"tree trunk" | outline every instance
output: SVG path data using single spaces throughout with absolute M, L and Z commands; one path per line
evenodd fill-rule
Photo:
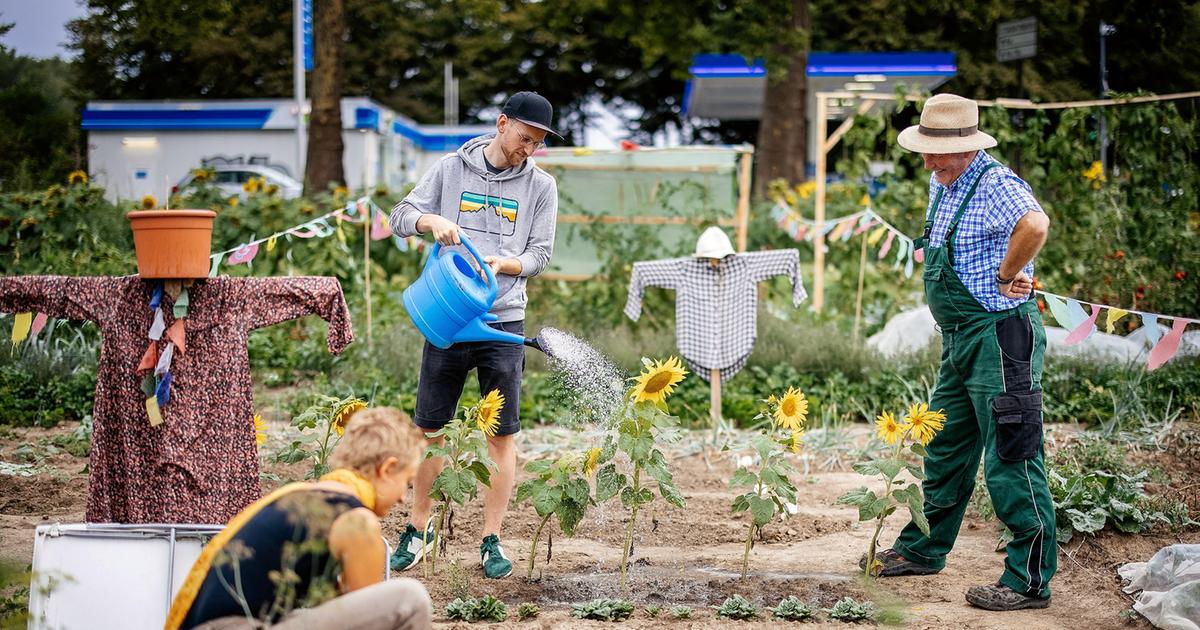
M 343 83 L 342 68 L 345 28 L 343 0 L 319 0 L 313 3 L 314 19 L 314 58 L 311 85 L 311 101 L 312 105 L 304 180 L 306 191 L 322 191 L 333 185 L 344 184 L 343 156 L 344 146 L 342 135 L 341 100 Z
M 788 59 L 785 74 L 770 73 L 766 82 L 763 110 L 758 135 L 754 190 L 754 195 L 760 198 L 764 196 L 772 179 L 783 178 L 793 185 L 804 180 L 807 154 L 806 121 L 806 73 L 807 49 L 779 51 L 781 58 Z M 807 0 L 793 0 L 791 23 L 793 29 L 809 32 L 810 24 Z

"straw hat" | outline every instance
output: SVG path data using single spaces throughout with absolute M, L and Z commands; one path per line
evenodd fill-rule
M 920 124 L 905 129 L 898 136 L 898 143 L 907 150 L 920 153 L 937 154 L 959 153 L 984 149 L 996 146 L 997 142 L 993 137 L 978 130 L 978 107 L 976 101 L 951 94 L 938 94 L 927 100 L 921 113 Z
M 715 225 L 706 229 L 698 239 L 694 256 L 702 258 L 713 258 L 720 259 L 735 253 L 729 238 L 723 230 Z

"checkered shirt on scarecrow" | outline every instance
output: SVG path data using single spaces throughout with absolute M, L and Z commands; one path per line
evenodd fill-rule
M 779 275 L 787 275 L 793 283 L 793 303 L 796 307 L 808 296 L 801 280 L 798 250 L 793 249 L 735 254 L 724 258 L 714 268 L 709 259 L 692 257 L 634 263 L 625 314 L 635 321 L 640 317 L 642 294 L 647 286 L 676 290 L 676 328 L 679 351 L 693 372 L 708 381 L 711 369 L 719 369 L 722 381 L 728 380 L 744 367 L 756 341 L 757 283 Z
M 954 270 L 971 294 L 986 310 L 993 312 L 1014 308 L 1029 298 L 1012 299 L 1000 294 L 995 276 L 1007 251 L 1008 241 L 1017 223 L 1029 211 L 1044 211 L 1032 194 L 1030 186 L 1007 167 L 1002 165 L 988 171 L 983 177 L 959 223 L 953 243 Z M 931 173 L 929 192 L 930 207 L 940 190 L 944 190 L 931 233 L 930 247 L 942 247 L 949 224 L 972 184 L 987 165 L 998 162 L 984 151 L 980 151 L 961 176 L 948 187 L 942 186 Z M 1033 278 L 1033 265 L 1031 261 L 1023 270 L 1029 277 Z

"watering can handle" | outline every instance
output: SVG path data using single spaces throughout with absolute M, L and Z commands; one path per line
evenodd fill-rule
M 465 233 L 460 232 L 460 237 L 462 245 L 471 253 L 486 276 L 488 283 L 488 295 L 487 302 L 490 303 L 494 300 L 497 292 L 495 275 L 490 266 L 485 262 L 483 257 L 473 245 Z M 441 242 L 436 242 L 426 262 L 426 269 L 438 257 L 441 247 Z

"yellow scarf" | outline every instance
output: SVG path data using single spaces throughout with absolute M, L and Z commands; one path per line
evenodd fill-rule
M 223 548 L 256 513 L 280 498 L 296 491 L 312 488 L 312 484 L 300 482 L 288 484 L 277 489 L 239 512 L 203 549 L 174 599 L 163 630 L 178 630 L 191 607 L 215 559 Z M 369 509 L 373 510 L 376 502 L 376 492 L 371 482 L 357 472 L 343 468 L 334 470 L 322 476 L 319 480 L 337 482 L 351 487 L 355 496 Z

